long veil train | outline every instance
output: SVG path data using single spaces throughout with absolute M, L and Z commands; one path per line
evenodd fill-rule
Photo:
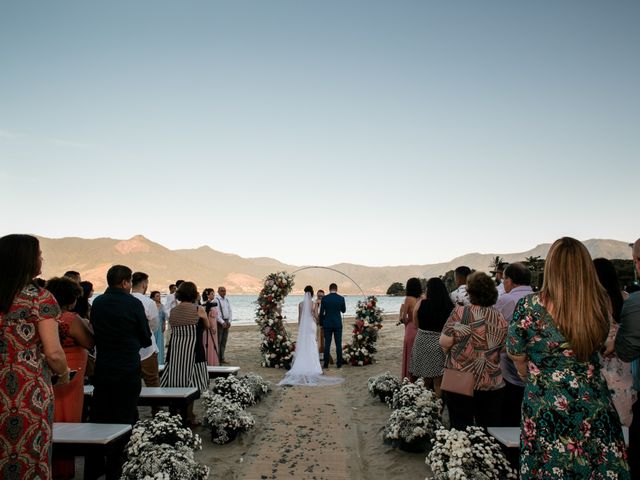
M 294 359 L 292 367 L 278 384 L 280 385 L 328 386 L 338 384 L 343 382 L 345 378 L 337 377 L 330 377 L 323 374 L 320 364 L 316 336 L 317 327 L 312 314 L 312 296 L 308 291 L 304 297 L 302 307 Z

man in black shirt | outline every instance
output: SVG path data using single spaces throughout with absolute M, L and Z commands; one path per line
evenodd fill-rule
M 130 294 L 132 271 L 127 266 L 113 265 L 107 273 L 108 288 L 105 293 L 96 298 L 92 305 L 91 320 L 94 331 L 97 352 L 95 365 L 93 398 L 90 415 L 91 421 L 97 423 L 123 423 L 134 424 L 138 418 L 137 405 L 141 388 L 140 348 L 151 346 L 151 333 L 142 303 Z M 118 478 L 118 462 L 113 459 L 107 460 L 107 478 Z

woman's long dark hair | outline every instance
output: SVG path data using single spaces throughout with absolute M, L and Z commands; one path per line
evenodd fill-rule
M 616 323 L 619 323 L 622 308 L 624 301 L 619 284 L 618 277 L 613 264 L 610 260 L 603 258 L 595 258 L 593 262 L 596 270 L 597 276 L 601 284 L 605 289 L 611 302 L 612 310 L 612 315 Z
M 434 277 L 427 280 L 426 291 L 427 295 L 426 308 L 427 317 L 432 319 L 435 324 L 444 324 L 450 315 L 454 307 L 454 305 L 444 282 L 439 277 Z
M 0 314 L 8 312 L 17 294 L 39 274 L 39 240 L 31 235 L 13 234 L 0 238 Z
M 406 289 L 406 296 L 410 296 L 415 298 L 419 298 L 423 293 L 422 288 L 422 284 L 418 278 L 413 277 L 407 280 Z

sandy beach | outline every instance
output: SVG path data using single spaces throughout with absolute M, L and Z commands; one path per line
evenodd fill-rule
M 382 430 L 391 412 L 388 407 L 368 394 L 367 381 L 369 377 L 387 371 L 400 375 L 404 327 L 395 325 L 395 315 L 387 317 L 380 333 L 375 364 L 364 367 L 345 366 L 339 370 L 332 366 L 326 374 L 344 376 L 345 382 L 340 385 L 329 387 L 275 387 L 284 374 L 283 370 L 260 367 L 259 351 L 260 335 L 256 326 L 234 326 L 230 333 L 226 357 L 230 363 L 241 367 L 241 373 L 254 372 L 272 382 L 273 390 L 261 403 L 249 409 L 256 419 L 256 427 L 227 445 L 218 445 L 211 442 L 206 428 L 200 426 L 195 430 L 203 437 L 203 450 L 197 454 L 198 460 L 212 467 L 211 478 L 234 479 L 278 479 L 282 478 L 303 479 L 424 479 L 428 473 L 424 455 L 403 452 L 383 443 Z M 345 319 L 344 343 L 350 339 L 352 319 Z M 201 419 L 201 406 L 199 400 L 196 404 L 196 412 Z M 289 328 L 295 340 L 296 327 Z

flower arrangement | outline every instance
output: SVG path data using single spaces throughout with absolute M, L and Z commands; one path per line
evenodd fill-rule
M 239 380 L 253 395 L 254 399 L 254 403 L 259 402 L 271 389 L 270 383 L 264 380 L 261 376 L 254 373 L 249 373 L 245 375 L 240 377 L 239 376 Z
M 181 417 L 177 415 L 171 415 L 167 412 L 160 411 L 151 419 L 137 422 L 132 429 L 132 434 L 126 448 L 127 461 L 124 465 L 122 478 L 126 480 L 145 478 L 197 480 L 206 479 L 209 475 L 209 468 L 198 463 L 194 458 L 194 450 L 199 450 L 203 447 L 200 437 L 189 429 L 182 427 Z
M 352 343 L 343 347 L 343 356 L 346 362 L 354 366 L 370 365 L 374 360 L 373 354 L 377 351 L 375 346 L 378 336 L 378 330 L 382 328 L 383 312 L 377 305 L 377 298 L 374 296 L 370 296 L 364 301 L 359 301 L 356 307 L 356 319 L 353 328 Z
M 246 431 L 254 427 L 255 421 L 252 415 L 244 410 L 242 406 L 238 403 L 231 401 L 220 395 L 208 391 L 203 393 L 202 398 L 205 409 L 204 418 L 205 425 L 211 427 L 211 438 L 213 442 L 220 444 L 227 443 L 235 439 L 236 435 Z
M 425 453 L 430 445 L 429 441 L 434 435 L 437 430 L 442 427 L 441 419 L 439 414 L 433 415 L 433 409 L 423 409 L 415 407 L 402 407 L 393 411 L 384 428 L 383 435 L 384 440 L 393 444 L 398 444 L 401 449 L 417 452 Z
M 390 400 L 387 402 L 392 409 L 398 409 L 404 407 L 430 407 L 442 409 L 442 401 L 436 397 L 434 392 L 426 388 L 423 379 L 418 379 L 415 383 L 411 383 L 407 378 L 404 378 L 400 386 L 393 394 Z
M 514 480 L 518 476 L 506 459 L 498 443 L 492 438 L 480 427 L 467 427 L 465 431 L 459 431 L 455 429 L 448 430 L 441 428 L 435 432 L 435 437 L 432 441 L 432 448 L 427 457 L 426 462 L 430 467 L 436 480 L 446 480 L 450 479 L 463 480 L 489 480 L 505 478 Z
M 368 390 L 373 397 L 378 396 L 382 402 L 387 402 L 388 399 L 391 399 L 395 391 L 399 389 L 401 384 L 399 378 L 393 375 L 389 372 L 386 372 L 379 375 L 368 378 Z
M 262 362 L 263 367 L 290 369 L 295 343 L 290 340 L 290 336 L 282 321 L 281 308 L 285 298 L 290 292 L 294 284 L 294 276 L 283 272 L 271 273 L 265 278 L 264 285 L 258 296 L 256 314 L 256 321 L 263 336 L 261 344 Z
M 210 390 L 212 394 L 216 394 L 222 396 L 229 402 L 237 403 L 243 408 L 250 406 L 257 403 L 250 387 L 235 376 L 230 374 L 229 376 L 216 378 L 212 381 Z

